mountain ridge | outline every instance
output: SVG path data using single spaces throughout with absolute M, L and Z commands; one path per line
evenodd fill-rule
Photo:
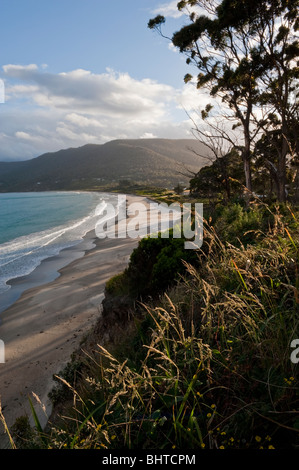
M 195 139 L 118 139 L 101 144 L 86 144 L 77 148 L 68 148 L 53 152 L 47 152 L 30 160 L 9 162 L 0 162 L 0 192 L 53 190 L 68 189 L 101 189 L 119 184 L 125 181 L 129 184 L 146 185 L 160 187 L 168 187 L 180 184 L 187 184 L 190 178 L 183 174 L 187 171 L 195 173 L 208 161 L 199 155 L 209 156 L 209 149 Z

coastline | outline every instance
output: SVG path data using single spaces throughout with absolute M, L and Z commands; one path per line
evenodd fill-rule
M 53 281 L 59 277 L 59 271 L 72 262 L 84 256 L 85 253 L 93 248 L 95 235 L 91 230 L 83 238 L 80 242 L 73 246 L 62 249 L 58 255 L 52 256 L 41 261 L 41 262 L 30 274 L 12 279 L 6 283 L 11 287 L 8 290 L 0 295 L 1 302 L 0 311 L 0 328 L 1 326 L 1 319 L 2 313 L 12 306 L 27 290 L 47 284 Z
M 48 395 L 54 384 L 52 377 L 60 372 L 70 360 L 72 354 L 80 345 L 82 339 L 92 328 L 101 315 L 101 304 L 104 297 L 105 284 L 110 278 L 123 270 L 127 266 L 131 252 L 138 244 L 138 239 L 127 238 L 123 239 L 98 239 L 94 231 L 87 233 L 82 243 L 77 246 L 77 258 L 68 263 L 71 258 L 67 259 L 69 255 L 74 256 L 67 248 L 61 256 L 47 259 L 33 272 L 30 279 L 19 279 L 12 282 L 15 290 L 27 281 L 29 286 L 33 281 L 39 284 L 25 290 L 16 301 L 1 313 L 0 336 L 5 345 L 5 363 L 0 365 L 0 397 L 3 414 L 9 429 L 18 417 L 26 414 L 31 418 L 30 406 L 28 396 L 31 396 L 41 423 L 44 427 L 51 412 L 51 405 Z M 46 274 L 52 262 L 52 267 L 64 263 L 53 280 L 43 282 L 42 271 Z M 127 203 L 142 202 L 149 208 L 149 200 L 145 197 L 127 195 Z M 8 439 L 1 424 L 0 429 L 0 448 L 8 447 Z M 44 407 L 41 407 L 32 396 L 32 392 L 37 395 Z

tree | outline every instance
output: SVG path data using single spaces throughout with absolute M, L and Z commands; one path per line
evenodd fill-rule
M 252 151 L 252 145 L 257 133 L 256 128 L 252 126 L 252 115 L 257 96 L 256 84 L 253 65 L 250 55 L 250 47 L 248 41 L 248 28 L 242 27 L 237 31 L 219 17 L 218 12 L 219 1 L 214 0 L 198 1 L 191 0 L 178 2 L 178 9 L 182 10 L 199 6 L 205 9 L 209 16 L 201 15 L 189 11 L 190 23 L 174 34 L 171 41 L 183 53 L 187 55 L 187 64 L 193 64 L 200 72 L 197 77 L 197 87 L 208 89 L 212 97 L 220 97 L 224 105 L 228 107 L 235 122 L 234 129 L 239 127 L 243 130 L 240 137 L 243 141 L 241 156 L 242 155 L 247 190 L 252 191 L 251 163 Z M 149 28 L 161 31 L 161 27 L 166 19 L 160 15 L 149 22 Z M 184 77 L 186 83 L 193 79 L 192 74 L 188 74 Z
M 250 54 L 255 73 L 255 77 L 259 92 L 257 105 L 266 109 L 266 117 L 258 122 L 269 140 L 273 142 L 277 157 L 277 164 L 272 167 L 272 172 L 275 176 L 277 187 L 277 193 L 279 201 L 284 202 L 286 198 L 286 172 L 288 155 L 293 155 L 297 145 L 292 147 L 294 123 L 294 115 L 298 106 L 298 102 L 294 94 L 296 90 L 296 81 L 299 77 L 298 59 L 299 55 L 299 45 L 297 32 L 299 27 L 298 10 L 299 0 L 262 0 L 257 2 L 252 0 L 223 0 L 220 7 L 219 16 L 225 20 L 233 29 L 247 28 L 251 46 Z
M 191 193 L 199 195 L 205 197 L 207 194 L 210 200 L 220 195 L 224 195 L 226 200 L 231 201 L 232 197 L 241 192 L 241 184 L 244 183 L 242 175 L 242 170 L 240 156 L 236 149 L 232 149 L 229 153 L 214 160 L 214 161 L 211 165 L 203 167 L 190 181 L 190 189 Z
M 294 133 L 294 114 L 298 108 L 298 102 L 294 97 L 296 81 L 299 77 L 298 59 L 299 55 L 299 46 L 297 32 L 299 27 L 298 12 L 299 0 L 185 0 L 178 3 L 178 10 L 185 10 L 189 15 L 189 23 L 173 35 L 172 42 L 183 53 L 187 55 L 187 63 L 195 65 L 199 72 L 196 79 L 198 88 L 207 88 L 213 97 L 220 97 L 232 112 L 232 116 L 236 121 L 233 128 L 242 132 L 242 155 L 246 184 L 250 192 L 252 188 L 251 164 L 253 147 L 257 138 L 263 131 L 271 140 L 277 130 L 282 137 L 276 141 L 277 165 L 272 168 L 276 171 L 277 194 L 279 201 L 286 201 L 286 168 L 288 155 L 293 155 L 294 149 L 298 149 L 298 141 L 292 148 L 292 141 Z M 161 28 L 166 19 L 160 15 L 149 22 L 149 27 L 156 29 L 162 34 Z M 186 83 L 192 80 L 192 75 L 188 74 L 184 77 Z
M 279 192 L 279 182 L 277 170 L 277 164 L 278 158 L 276 149 L 280 147 L 281 143 L 281 134 L 277 129 L 263 134 L 256 144 L 254 152 L 256 156 L 255 163 L 256 172 L 255 179 L 255 185 L 259 186 L 258 190 L 260 193 L 260 188 L 264 188 L 264 191 L 268 189 L 270 198 L 272 198 L 273 192 L 273 183 L 275 186 L 277 195 Z
M 190 116 L 194 126 L 193 132 L 197 140 L 210 150 L 210 154 L 204 157 L 209 160 L 211 165 L 203 168 L 198 173 L 194 175 L 190 182 L 191 192 L 203 195 L 205 193 L 209 195 L 209 199 L 219 195 L 225 192 L 227 201 L 231 200 L 232 190 L 239 193 L 242 184 L 244 186 L 244 179 L 240 170 L 240 152 L 242 152 L 242 146 L 238 146 L 238 142 L 235 136 L 227 129 L 226 122 L 229 118 L 225 113 L 218 112 L 217 115 L 210 118 L 210 113 L 213 109 L 213 105 L 209 104 L 199 113 L 201 117 L 200 125 L 198 125 L 196 120 Z M 237 185 L 232 182 L 237 179 L 241 184 Z

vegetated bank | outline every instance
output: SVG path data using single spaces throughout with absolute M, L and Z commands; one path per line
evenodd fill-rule
M 51 394 L 55 410 L 45 431 L 29 428 L 25 417 L 15 424 L 13 435 L 17 446 L 38 448 L 103 449 L 290 449 L 298 447 L 298 365 L 290 343 L 298 336 L 299 279 L 298 274 L 298 210 L 284 205 L 268 205 L 254 200 L 248 210 L 241 202 L 212 207 L 206 205 L 203 247 L 197 252 L 183 249 L 183 240 L 171 238 L 143 239 L 132 254 L 128 268 L 107 283 L 102 315 L 95 329 L 87 337 L 57 381 L 57 387 Z

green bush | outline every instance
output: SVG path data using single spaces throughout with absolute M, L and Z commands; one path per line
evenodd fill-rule
M 262 208 L 253 207 L 248 210 L 237 203 L 224 207 L 222 213 L 216 221 L 215 226 L 216 232 L 221 235 L 222 241 L 226 241 L 237 246 L 241 243 L 246 244 L 255 242 L 257 238 L 257 232 L 261 231 L 263 227 L 263 221 L 266 216 Z
M 133 252 L 131 256 L 129 265 L 125 273 L 131 294 L 137 295 L 137 296 L 150 294 L 152 295 L 161 292 L 167 288 L 185 272 L 183 261 L 190 263 L 196 263 L 198 258 L 196 252 L 192 250 L 186 250 L 184 246 L 185 239 L 179 238 L 173 238 L 173 232 L 170 230 L 170 238 L 165 238 L 159 233 L 157 238 L 145 238 L 140 241 L 138 246 Z
M 106 291 L 111 294 L 118 296 L 121 295 L 125 295 L 128 293 L 129 289 L 128 282 L 125 273 L 121 273 L 116 275 L 107 281 L 106 286 Z

